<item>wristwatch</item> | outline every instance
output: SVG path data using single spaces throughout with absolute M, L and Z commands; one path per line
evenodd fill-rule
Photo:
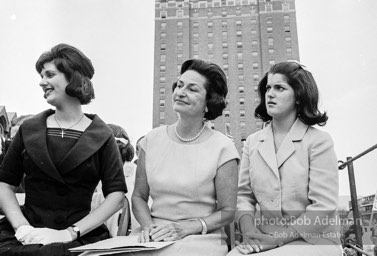
M 79 239 L 80 237 L 80 228 L 74 225 L 71 226 L 71 227 L 73 231 L 74 232 L 75 232 L 77 236 L 76 239 Z

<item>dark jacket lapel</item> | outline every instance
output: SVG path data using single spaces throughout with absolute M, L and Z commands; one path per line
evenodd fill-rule
M 45 173 L 49 176 L 60 182 L 64 183 L 64 181 L 59 173 L 56 168 L 51 159 L 48 151 L 46 138 L 47 134 L 46 129 L 46 120 L 48 116 L 54 113 L 54 111 L 50 109 L 41 113 L 30 119 L 26 120 L 21 126 L 22 132 L 22 136 L 25 148 L 27 152 L 33 161 L 39 168 L 39 169 Z
M 68 153 L 57 168 L 61 173 L 62 175 L 68 172 L 73 170 L 83 162 L 99 150 L 109 138 L 112 134 L 112 130 L 96 115 L 90 115 L 86 115 L 93 120 L 87 129 L 83 133 L 80 138 L 74 146 Z

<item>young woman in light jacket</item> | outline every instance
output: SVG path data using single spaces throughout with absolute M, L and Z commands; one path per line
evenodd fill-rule
M 336 211 L 338 195 L 338 177 L 337 160 L 330 135 L 311 126 L 314 125 L 324 125 L 328 118 L 326 113 L 321 113 L 318 109 L 318 91 L 317 86 L 312 75 L 304 66 L 297 62 L 290 61 L 276 64 L 267 72 L 259 84 L 259 90 L 261 101 L 255 112 L 255 116 L 270 124 L 266 128 L 249 136 L 244 146 L 240 170 L 237 209 L 237 218 L 243 237 L 243 242 L 239 244 L 228 255 L 234 255 L 256 253 L 260 255 L 341 255 L 339 236 L 336 225 Z M 257 215 L 257 204 L 259 210 Z

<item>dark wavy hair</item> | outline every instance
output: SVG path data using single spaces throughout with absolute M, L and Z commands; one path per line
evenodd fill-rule
M 258 88 L 260 99 L 260 103 L 255 110 L 255 117 L 261 119 L 265 122 L 272 120 L 272 117 L 267 112 L 265 98 L 267 81 L 269 74 L 279 74 L 284 75 L 288 84 L 293 88 L 297 104 L 297 115 L 300 120 L 307 125 L 313 125 L 317 124 L 321 126 L 325 125 L 328 119 L 326 112 L 322 113 L 318 110 L 319 92 L 316 83 L 311 73 L 301 64 L 295 61 L 288 61 L 274 64 L 264 76 L 259 83 Z
M 64 73 L 68 81 L 68 85 L 65 90 L 69 96 L 78 98 L 81 104 L 84 105 L 89 103 L 95 98 L 93 86 L 91 80 L 95 71 L 93 66 L 91 60 L 75 47 L 65 44 L 58 44 L 51 49 L 51 50 L 44 53 L 40 56 L 36 63 L 36 70 L 40 75 L 45 63 L 52 62 L 60 72 Z
M 112 129 L 114 137 L 115 137 L 118 148 L 120 152 L 123 163 L 132 161 L 134 157 L 135 152 L 134 148 L 131 143 L 127 133 L 121 126 L 113 124 L 108 124 L 108 126 Z M 128 142 L 127 144 L 126 144 L 119 140 L 116 139 L 118 138 L 123 138 L 129 141 Z
M 222 69 L 216 64 L 199 59 L 192 59 L 185 61 L 182 65 L 180 73 L 181 75 L 188 70 L 193 70 L 204 76 L 206 79 L 205 88 L 207 93 L 206 96 L 206 105 L 208 110 L 203 117 L 207 120 L 213 120 L 222 115 L 222 111 L 226 106 L 226 96 L 228 92 L 227 81 L 226 76 Z M 173 92 L 177 86 L 177 81 L 172 86 Z

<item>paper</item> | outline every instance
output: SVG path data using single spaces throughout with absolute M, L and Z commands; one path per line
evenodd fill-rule
M 136 251 L 153 250 L 161 249 L 175 242 L 174 241 L 170 242 L 154 242 L 142 243 L 138 242 L 138 236 L 120 236 L 100 241 L 95 243 L 82 246 L 70 249 L 71 252 L 84 252 L 82 256 L 107 255 L 113 254 L 115 255 L 120 253 Z

